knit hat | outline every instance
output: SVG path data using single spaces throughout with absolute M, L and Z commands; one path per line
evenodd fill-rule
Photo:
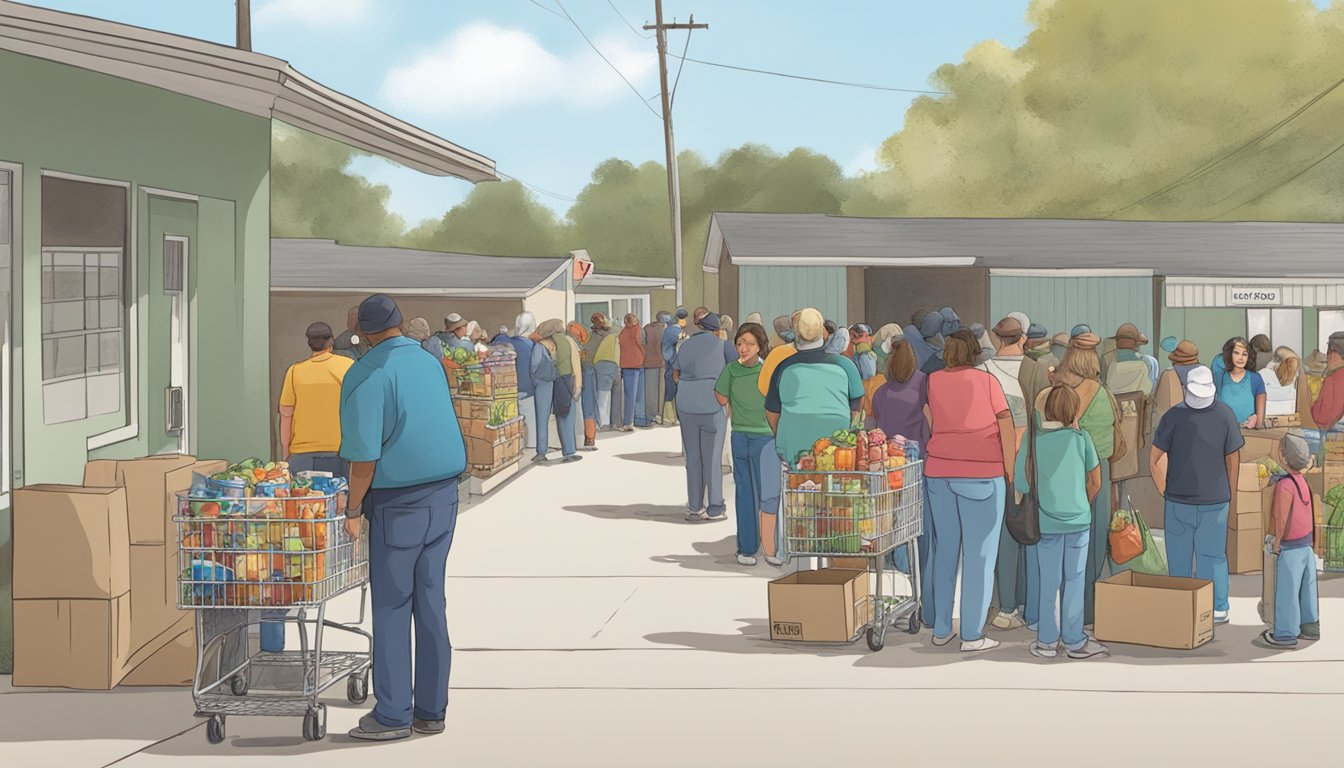
M 411 338 L 419 341 L 423 341 L 427 340 L 430 334 L 430 329 L 428 321 L 424 318 L 417 317 L 407 323 L 406 331 L 406 335 Z
M 1199 359 L 1199 351 L 1194 342 L 1187 340 L 1181 340 L 1167 358 L 1175 365 L 1192 365 L 1198 363 Z
M 944 336 L 948 336 L 958 330 L 962 327 L 962 320 L 952 307 L 944 307 L 938 311 L 943 320 L 941 332 Z
M 707 331 L 715 332 L 720 330 L 720 316 L 711 312 L 701 318 L 698 323 L 699 327 Z
M 1082 350 L 1086 351 L 1091 350 L 1095 350 L 1101 341 L 1100 337 L 1087 331 L 1072 338 L 1069 343 L 1070 348 Z
M 385 295 L 379 294 L 368 297 L 362 302 L 359 309 L 359 327 L 367 334 L 376 334 L 398 326 L 402 323 L 402 317 L 399 309 L 394 300 Z
M 1307 442 L 1303 436 L 1294 431 L 1287 434 L 1281 442 L 1281 450 L 1288 469 L 1298 471 L 1306 470 L 1310 465 L 1314 457 Z

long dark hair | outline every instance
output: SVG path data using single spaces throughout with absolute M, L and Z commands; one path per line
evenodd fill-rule
M 902 338 L 891 345 L 887 368 L 888 380 L 903 384 L 910 381 L 918 367 L 916 356 L 910 343 Z
M 1246 348 L 1247 356 L 1246 371 L 1256 371 L 1260 368 L 1257 364 L 1257 352 L 1244 337 L 1235 337 L 1228 340 L 1223 347 L 1222 356 L 1227 372 L 1231 374 L 1235 369 L 1232 358 L 1235 347 L 1239 344 Z
M 769 344 L 765 329 L 760 324 L 747 322 L 741 325 L 738 329 L 734 337 L 734 346 L 742 336 L 747 335 L 752 336 L 758 345 L 759 351 L 758 355 L 763 359 L 767 354 L 769 350 Z

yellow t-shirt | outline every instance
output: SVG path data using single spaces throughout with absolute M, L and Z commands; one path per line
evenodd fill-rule
M 786 344 L 771 349 L 762 365 L 762 369 L 759 375 L 758 387 L 763 395 L 768 394 L 769 385 L 774 372 L 781 362 L 797 353 L 797 349 L 793 344 Z
M 342 381 L 347 371 L 355 362 L 349 358 L 325 353 L 294 364 L 286 373 L 279 405 L 294 408 L 290 450 L 291 454 L 308 453 L 338 452 L 341 444 L 341 432 L 339 412 Z

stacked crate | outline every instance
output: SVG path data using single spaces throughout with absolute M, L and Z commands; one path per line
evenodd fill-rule
M 461 387 L 456 401 L 458 418 L 466 444 L 469 472 L 473 477 L 487 478 L 516 463 L 521 457 L 523 445 L 523 423 L 519 409 L 516 355 L 510 344 L 492 347 L 481 368 L 480 375 L 465 392 Z

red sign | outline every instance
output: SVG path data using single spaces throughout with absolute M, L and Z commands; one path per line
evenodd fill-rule
M 583 280 L 592 273 L 594 266 L 589 259 L 576 257 L 573 263 L 573 280 L 577 283 Z

